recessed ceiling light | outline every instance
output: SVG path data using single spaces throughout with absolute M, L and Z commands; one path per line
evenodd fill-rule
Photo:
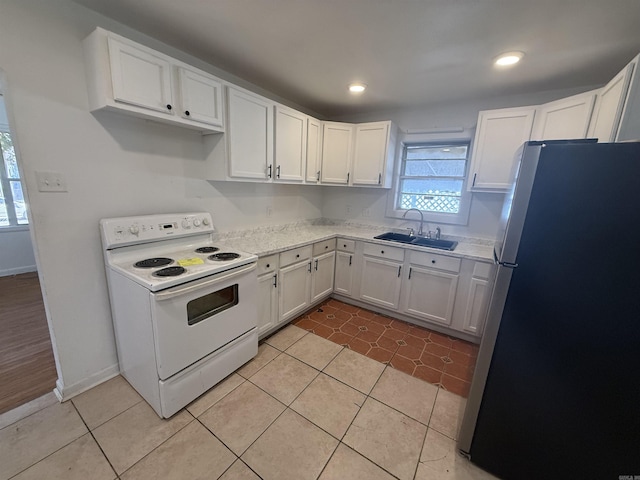
M 366 89 L 366 85 L 362 83 L 353 83 L 348 86 L 350 92 L 356 94 L 361 93 Z
M 520 61 L 524 55 L 524 52 L 514 51 L 512 52 L 507 52 L 498 56 L 495 60 L 495 65 L 500 66 L 509 66 L 514 65 Z

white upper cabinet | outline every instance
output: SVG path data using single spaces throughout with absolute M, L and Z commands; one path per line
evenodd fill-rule
M 536 113 L 531 140 L 581 139 L 587 137 L 589 124 L 591 117 L 596 96 L 596 92 L 593 91 L 573 96 L 555 101 L 539 106 Z
M 85 59 L 90 108 L 94 111 L 105 109 L 198 130 L 204 133 L 219 133 L 224 131 L 221 82 L 215 77 L 154 50 L 102 29 L 98 28 L 84 40 Z
M 598 142 L 609 142 L 614 141 L 620 120 L 626 95 L 633 70 L 633 65 L 629 64 L 625 69 L 620 72 L 606 85 L 600 91 L 596 103 L 594 114 L 589 129 L 589 137 L 598 138 Z
M 640 55 L 635 58 L 606 85 L 602 88 L 598 94 L 592 120 L 589 129 L 589 136 L 597 138 L 599 142 L 606 142 L 636 140 L 640 139 L 640 77 L 638 71 Z
M 182 117 L 214 126 L 222 127 L 224 123 L 223 120 L 222 97 L 222 84 L 214 78 L 210 76 L 190 68 L 178 67 L 177 71 L 179 82 L 181 104 L 179 113 Z
M 304 174 L 307 157 L 307 116 L 297 111 L 281 106 L 276 106 L 275 115 L 275 141 L 274 172 L 274 181 L 302 182 L 304 179 Z
M 322 160 L 321 175 L 321 183 L 345 184 L 349 183 L 353 143 L 353 134 L 354 130 L 352 124 L 332 122 L 324 122 L 323 127 Z
M 322 123 L 314 118 L 308 117 L 307 120 L 307 139 L 306 162 L 306 182 L 314 184 L 320 182 L 321 167 L 322 157 L 321 159 L 322 145 Z
M 395 152 L 395 132 L 390 121 L 359 124 L 355 126 L 355 147 L 353 165 L 353 172 L 352 185 L 390 187 L 391 181 L 390 174 L 392 170 L 388 168 L 393 162 L 393 156 Z
M 535 107 L 514 108 L 486 111 L 481 111 L 479 115 L 471 162 L 471 181 L 468 188 L 473 191 L 498 192 L 504 192 L 508 190 L 512 181 L 514 158 L 517 149 L 526 141 L 530 139 L 536 110 Z
M 263 97 L 257 96 L 236 88 L 228 87 L 227 92 L 228 115 L 227 132 L 227 150 L 229 170 L 228 174 L 231 178 L 269 181 L 274 176 L 273 165 L 273 114 L 274 104 Z
M 108 43 L 111 68 L 111 77 L 113 89 L 113 96 L 115 101 L 125 103 L 161 112 L 169 115 L 173 114 L 173 102 L 171 80 L 171 66 L 169 62 L 149 49 L 122 42 L 113 38 L 109 38 Z

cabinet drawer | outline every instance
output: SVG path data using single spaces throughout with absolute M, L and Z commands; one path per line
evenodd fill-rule
M 332 239 L 316 243 L 313 246 L 313 257 L 332 251 L 334 251 L 336 247 L 336 239 L 334 238 Z
M 355 251 L 355 241 L 351 240 L 343 239 L 337 239 L 337 250 L 352 253 L 356 252 Z
M 441 270 L 457 273 L 460 271 L 461 259 L 435 254 L 411 251 L 411 264 L 419 265 L 434 268 Z
M 473 275 L 474 278 L 486 279 L 486 280 L 490 279 L 493 268 L 493 264 L 486 263 L 480 262 L 476 262 L 474 266 Z
M 273 272 L 278 269 L 279 265 L 279 257 L 276 253 L 275 255 L 271 255 L 264 257 L 259 258 L 257 264 L 257 275 L 261 275 L 266 273 Z
M 365 243 L 364 246 L 364 254 L 366 255 L 390 259 L 400 261 L 404 261 L 404 250 L 400 248 L 395 247 L 391 247 L 384 245 Z
M 312 255 L 312 245 L 301 247 L 284 252 L 280 253 L 280 268 L 285 267 L 294 263 L 301 261 L 310 259 Z

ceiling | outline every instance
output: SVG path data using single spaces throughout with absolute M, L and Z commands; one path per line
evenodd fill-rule
M 640 51 L 640 0 L 180 0 L 73 0 L 81 4 L 326 117 L 392 109 L 413 108 L 464 100 L 604 84 Z M 492 59 L 501 52 L 521 50 L 526 55 L 517 67 L 500 70 L 492 66 Z M 369 87 L 361 96 L 353 96 L 347 92 L 347 85 L 354 81 L 365 82 Z

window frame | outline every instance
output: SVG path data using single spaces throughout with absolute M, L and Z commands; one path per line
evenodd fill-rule
M 30 225 L 27 209 L 26 197 L 24 201 L 24 206 L 26 217 L 26 223 L 18 223 L 18 219 L 16 215 L 16 211 L 11 183 L 16 182 L 20 184 L 24 196 L 26 196 L 22 172 L 18 163 L 18 178 L 9 178 L 7 173 L 3 154 L 0 148 L 0 181 L 4 198 L 4 202 L 7 214 L 8 225 L 0 225 L 0 230 L 4 231 L 11 230 L 21 230 L 28 229 Z M 0 132 L 10 134 L 16 158 L 18 156 L 14 138 L 9 126 L 3 122 L 0 122 Z M 0 97 L 4 97 L 1 92 Z
M 468 146 L 464 177 L 462 179 L 462 188 L 460 200 L 460 208 L 458 213 L 431 212 L 422 210 L 424 221 L 429 223 L 459 225 L 468 225 L 469 217 L 472 196 L 472 192 L 468 191 L 468 185 L 471 159 L 472 143 L 471 139 L 466 137 L 448 138 L 438 138 L 418 139 L 412 140 L 406 139 L 400 143 L 397 155 L 397 161 L 394 170 L 393 185 L 390 194 L 387 199 L 387 209 L 386 216 L 392 218 L 402 218 L 408 209 L 397 208 L 397 202 L 403 170 L 405 162 L 405 155 L 406 147 L 425 146 L 455 146 L 466 145 Z

